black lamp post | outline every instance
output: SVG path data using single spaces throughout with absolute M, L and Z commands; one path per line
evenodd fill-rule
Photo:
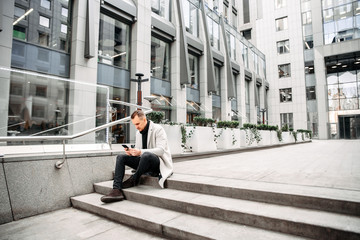
M 130 79 L 130 81 L 135 82 L 139 83 L 138 84 L 137 99 L 137 105 L 141 106 L 142 104 L 142 98 L 141 83 L 144 82 L 149 81 L 149 79 L 143 79 L 141 78 L 145 75 L 142 73 L 136 73 L 135 76 L 139 77 L 136 79 Z

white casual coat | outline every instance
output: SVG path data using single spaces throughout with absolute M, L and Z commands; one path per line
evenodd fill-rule
M 135 148 L 141 149 L 141 155 L 145 152 L 149 152 L 153 153 L 159 157 L 160 161 L 160 172 L 162 177 L 159 180 L 159 185 L 164 189 L 164 183 L 166 179 L 172 175 L 173 171 L 173 164 L 166 133 L 162 126 L 158 124 L 153 123 L 152 121 L 148 120 L 150 123 L 148 131 L 147 142 L 147 149 L 143 149 L 142 142 L 142 134 L 137 130 L 136 135 Z

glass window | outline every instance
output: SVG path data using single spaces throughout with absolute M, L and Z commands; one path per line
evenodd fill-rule
M 306 64 L 305 69 L 305 74 L 314 74 L 314 66 L 313 64 L 315 63 L 311 62 L 307 62 L 309 63 L 304 63 Z
M 211 46 L 212 46 L 218 50 L 220 50 L 220 43 L 219 28 L 219 24 L 209 17 L 207 17 L 208 22 L 208 26 L 210 34 L 210 38 Z
M 289 128 L 294 128 L 293 123 L 293 113 L 282 113 L 280 114 L 281 122 L 281 127 L 284 127 L 286 124 L 288 127 Z
M 26 4 L 33 8 L 26 9 L 15 5 L 14 11 L 13 34 L 14 39 L 20 39 L 30 43 L 39 44 L 45 47 L 57 50 L 61 50 L 66 52 L 70 51 L 70 45 L 71 37 L 70 35 L 72 26 L 69 11 L 71 11 L 72 1 L 57 1 L 55 9 L 52 7 L 53 1 L 45 0 L 31 1 L 27 0 L 28 4 Z M 60 43 L 65 40 L 67 44 L 62 44 Z M 20 4 L 21 1 L 14 4 Z M 67 47 L 62 48 L 63 45 Z
M 242 50 L 242 56 L 243 62 L 245 67 L 247 68 L 249 67 L 248 64 L 248 47 L 242 43 L 241 42 Z
M 228 32 L 226 34 L 228 46 L 230 54 L 231 59 L 236 60 L 236 48 L 235 39 L 234 35 L 233 35 Z
M 13 37 L 17 39 L 25 40 L 26 42 L 26 28 L 21 26 L 14 26 L 13 29 Z
M 41 6 L 47 9 L 50 9 L 51 3 L 49 0 L 41 0 L 40 2 L 40 6 Z
M 337 84 L 335 85 L 328 85 L 328 99 L 339 99 L 339 95 L 338 86 Z
M 352 98 L 356 98 L 358 97 L 357 90 L 357 86 L 356 82 L 352 83 L 339 84 L 339 88 L 340 98 L 345 98 L 347 99 Z
M 241 32 L 243 37 L 248 40 L 251 40 L 251 29 L 247 29 L 249 30 L 245 30 Z
M 164 18 L 168 20 L 170 20 L 170 0 L 151 0 L 151 8 L 152 12 L 153 12 Z
M 309 100 L 316 100 L 316 97 L 315 86 L 309 86 L 311 87 L 306 87 L 306 99 Z
M 195 89 L 199 89 L 199 57 L 195 56 L 191 54 L 189 54 L 189 58 L 190 72 L 190 76 L 191 80 L 190 87 Z
M 198 37 L 198 12 L 197 7 L 190 2 L 186 0 L 183 1 L 184 15 L 186 31 L 197 37 Z
M 50 19 L 46 17 L 40 15 L 39 18 L 39 24 L 42 26 L 49 28 L 50 24 Z
M 170 45 L 167 43 L 161 40 L 154 37 L 152 37 L 151 40 L 151 66 L 152 76 L 157 78 L 160 79 L 170 81 L 169 71 L 170 65 Z
M 309 35 L 311 36 L 305 36 L 304 39 L 304 48 L 305 50 L 312 49 L 313 47 L 313 35 Z
M 312 23 L 312 18 L 311 11 L 306 12 L 302 13 L 302 17 L 303 25 L 310 24 Z
M 292 88 L 284 88 L 286 89 L 281 89 L 279 90 L 280 96 L 280 102 L 292 102 Z
M 286 0 L 275 0 L 275 8 L 277 9 L 282 8 L 286 6 Z
M 276 31 L 280 31 L 288 29 L 288 19 L 287 17 L 283 17 L 283 18 L 276 19 L 275 22 L 276 27 Z
M 356 82 L 356 72 L 354 71 L 348 71 L 346 72 L 340 72 L 339 75 L 339 83 Z M 347 68 L 343 66 L 348 66 L 344 64 L 343 63 L 342 68 Z
M 25 9 L 15 6 L 14 11 L 14 15 L 17 19 L 18 18 L 24 15 L 25 13 Z
M 291 65 L 289 64 L 285 64 L 281 65 L 278 65 L 278 68 L 279 78 L 290 77 L 291 75 Z
M 48 47 L 49 45 L 49 34 L 41 32 L 39 32 L 38 37 L 38 44 L 39 44 L 43 46 Z
M 214 66 L 215 76 L 215 94 L 220 96 L 221 94 L 221 68 L 217 66 Z
M 228 22 L 229 18 L 229 8 L 227 4 L 223 3 L 223 15 L 225 19 L 226 22 Z
M 277 50 L 278 54 L 280 54 L 289 53 L 290 51 L 289 40 L 283 40 L 285 41 L 281 41 L 277 42 Z
M 249 105 L 250 103 L 250 81 L 245 80 L 245 89 L 246 87 L 245 92 L 245 101 L 246 105 Z
M 130 26 L 118 20 L 104 14 L 100 12 L 99 44 L 98 47 L 98 60 L 99 62 L 116 66 L 127 69 L 129 69 L 129 63 L 130 49 L 129 45 L 130 41 Z
M 64 7 L 62 7 L 61 14 L 62 16 L 67 17 L 68 17 L 68 9 Z
M 238 19 L 237 15 L 235 11 L 232 11 L 232 25 L 236 30 L 237 26 L 237 23 Z
M 63 24 L 61 24 L 61 32 L 66 34 L 67 32 L 67 25 Z

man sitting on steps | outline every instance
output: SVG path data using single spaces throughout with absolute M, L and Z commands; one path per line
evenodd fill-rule
M 138 185 L 141 175 L 149 172 L 153 175 L 159 176 L 159 185 L 163 188 L 166 179 L 173 174 L 173 164 L 171 154 L 168 145 L 165 130 L 159 125 L 147 120 L 144 112 L 140 110 L 136 110 L 131 114 L 131 119 L 137 130 L 136 135 L 135 148 L 125 148 L 125 154 L 118 155 L 116 160 L 115 173 L 112 191 L 107 195 L 103 196 L 101 199 L 102 202 L 107 203 L 118 201 L 125 199 L 122 189 L 128 188 Z M 125 165 L 137 170 L 130 178 L 123 182 L 125 171 Z

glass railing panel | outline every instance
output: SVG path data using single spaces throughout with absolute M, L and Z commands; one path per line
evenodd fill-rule
M 0 67 L 0 77 L 4 94 L 0 99 L 7 107 L 0 116 L 0 136 L 69 136 L 80 133 L 105 123 L 109 122 L 108 109 L 108 98 L 109 92 L 108 87 L 94 84 L 90 84 L 68 79 L 37 73 Z M 80 143 L 82 144 L 107 143 L 107 130 L 105 130 L 105 137 L 99 137 L 99 133 L 95 132 L 69 141 L 66 143 Z M 53 141 L 28 142 L 9 141 L 6 145 L 31 144 L 57 144 L 62 142 L 54 139 Z M 97 96 L 106 96 L 100 98 Z

